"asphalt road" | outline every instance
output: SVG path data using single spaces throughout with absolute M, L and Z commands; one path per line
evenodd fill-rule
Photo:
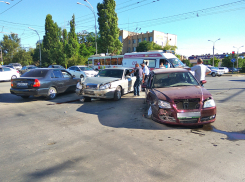
M 234 182 L 245 181 L 245 172 L 244 168 L 245 160 L 245 111 L 245 77 L 223 77 L 208 77 L 205 86 L 213 95 L 217 106 L 217 117 L 216 122 L 203 128 L 188 128 L 167 126 L 153 121 L 144 117 L 145 109 L 143 92 L 141 97 L 134 98 L 132 93 L 126 95 L 119 101 L 99 100 L 83 103 L 79 101 L 79 97 L 72 93 L 59 95 L 55 100 L 48 101 L 43 98 L 31 98 L 25 100 L 9 93 L 10 82 L 0 82 L 0 109 L 1 113 L 0 120 L 0 182 L 11 181 L 25 182 L 40 181 L 120 181 L 127 182 L 162 181 L 173 182 L 177 181 L 192 182 L 227 181 Z

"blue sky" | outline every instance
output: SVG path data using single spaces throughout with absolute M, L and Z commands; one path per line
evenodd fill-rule
M 207 40 L 215 41 L 220 38 L 215 44 L 215 53 L 229 53 L 232 51 L 237 51 L 237 47 L 245 46 L 245 0 L 195 0 L 191 1 L 183 0 L 116 0 L 116 11 L 118 15 L 118 26 L 122 29 L 132 31 L 141 29 L 138 33 L 154 30 L 177 35 L 177 53 L 188 56 L 203 54 L 213 54 L 213 43 Z M 0 32 L 16 32 L 21 39 L 22 47 L 35 47 L 35 44 L 38 40 L 38 36 L 33 30 L 27 29 L 30 27 L 36 29 L 42 40 L 45 30 L 44 28 L 46 15 L 51 14 L 54 20 L 61 28 L 65 28 L 69 30 L 68 22 L 74 13 L 76 21 L 76 33 L 85 30 L 89 32 L 94 32 L 94 25 L 95 23 L 93 14 L 91 10 L 85 6 L 78 5 L 77 2 L 85 4 L 89 6 L 89 4 L 83 0 L 7 0 L 11 5 L 0 2 Z M 102 3 L 102 0 L 89 0 L 97 15 L 97 3 Z M 245 52 L 245 47 L 241 47 L 238 52 Z M 4 34 L 1 33 L 1 41 Z

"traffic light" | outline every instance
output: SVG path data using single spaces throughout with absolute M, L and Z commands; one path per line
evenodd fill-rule
M 232 58 L 235 58 L 235 51 L 232 51 Z

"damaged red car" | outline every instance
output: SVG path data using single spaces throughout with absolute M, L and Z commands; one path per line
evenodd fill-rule
M 205 88 L 200 85 L 196 79 L 188 70 L 179 68 L 168 68 L 166 69 L 157 69 L 152 71 L 149 76 L 147 82 L 145 91 L 146 95 L 147 111 L 147 115 L 156 121 L 165 124 L 184 125 L 188 126 L 193 125 L 202 125 L 214 122 L 216 118 L 216 106 L 214 100 L 212 96 Z

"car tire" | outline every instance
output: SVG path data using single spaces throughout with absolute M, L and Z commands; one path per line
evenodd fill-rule
M 120 86 L 118 86 L 115 91 L 114 94 L 114 100 L 117 101 L 121 99 L 122 94 L 122 90 Z
M 212 77 L 216 77 L 216 73 L 214 72 L 210 75 L 212 75 Z
M 55 98 L 57 95 L 57 91 L 54 87 L 50 87 L 48 93 L 47 99 L 51 100 Z
M 14 75 L 10 78 L 13 79 L 18 78 L 16 77 L 18 76 Z
M 84 97 L 84 102 L 91 102 L 91 97 Z
M 27 99 L 31 96 L 20 96 L 24 99 Z

